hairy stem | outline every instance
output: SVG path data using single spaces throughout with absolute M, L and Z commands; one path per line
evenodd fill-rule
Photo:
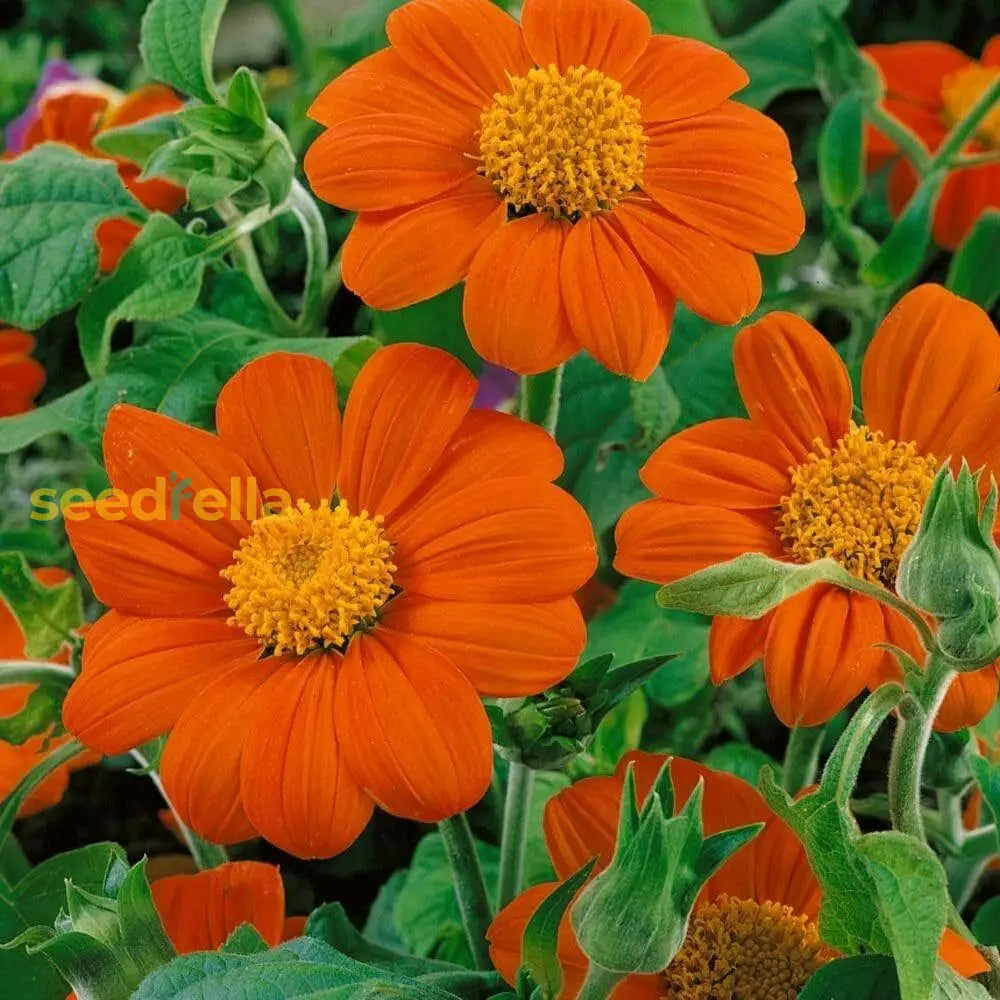
M 591 962 L 588 971 L 587 976 L 579 994 L 578 1000 L 607 1000 L 623 977 L 622 974 L 609 971 Z
M 497 904 L 501 909 L 514 899 L 520 891 L 523 881 L 526 845 L 532 792 L 533 772 L 523 764 L 514 762 L 509 768 L 503 818 Z
M 814 783 L 818 769 L 819 757 L 825 731 L 823 725 L 813 727 L 796 727 L 791 730 L 786 748 L 782 771 L 782 786 L 792 796 Z
M 493 916 L 487 889 L 466 814 L 459 814 L 438 824 L 452 871 L 454 886 L 464 930 L 477 969 L 487 970 L 492 968 L 486 935 Z

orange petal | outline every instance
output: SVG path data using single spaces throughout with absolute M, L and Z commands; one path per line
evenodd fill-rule
M 516 22 L 496 5 L 486 0 L 416 0 L 395 9 L 386 20 L 386 31 L 395 52 L 406 62 L 412 73 L 450 97 L 479 110 L 489 105 L 496 93 L 508 91 L 508 76 L 524 75 L 532 63 Z
M 256 831 L 245 815 L 240 798 L 240 763 L 248 728 L 247 709 L 255 693 L 272 675 L 279 661 L 269 657 L 250 664 L 243 664 L 221 674 L 182 714 L 167 741 L 162 760 L 162 779 L 171 803 L 184 823 L 213 843 L 234 843 L 253 837 Z
M 113 89 L 92 81 L 82 81 L 56 88 L 40 100 L 38 120 L 32 127 L 26 140 L 26 148 L 44 141 L 54 141 L 67 144 L 84 153 L 93 153 L 92 140 L 97 131 L 100 117 L 118 94 Z
M 727 616 L 718 616 L 713 619 L 709 639 L 709 656 L 712 681 L 718 685 L 739 675 L 762 659 L 772 616 L 768 614 L 758 619 L 745 619 Z
M 32 353 L 36 346 L 36 338 L 29 333 L 11 328 L 0 327 L 0 356 L 8 356 L 27 355 Z
M 284 661 L 252 696 L 246 707 L 248 728 L 240 766 L 242 803 L 247 817 L 261 835 L 281 849 L 300 858 L 330 857 L 342 852 L 356 840 L 371 818 L 374 803 L 357 785 L 347 767 L 334 723 L 335 691 L 341 656 L 319 654 Z
M 882 102 L 882 109 L 914 133 L 928 151 L 936 151 L 947 132 L 947 127 L 939 111 L 901 100 L 889 98 Z M 865 135 L 865 145 L 868 171 L 877 171 L 889 158 L 899 155 L 900 151 L 893 140 L 868 124 Z M 890 202 L 896 215 L 912 193 L 912 189 L 900 202 L 898 196 L 890 190 Z
M 25 645 L 25 637 L 17 620 L 6 604 L 0 599 L 0 660 L 8 659 L 13 660 L 26 658 Z M 60 567 L 43 567 L 33 570 L 34 577 L 47 588 L 71 579 L 71 575 Z M 5 702 L 5 696 L 10 692 L 20 690 L 22 686 L 18 685 L 12 687 L 0 686 L 0 714 L 18 712 L 23 705 L 19 703 L 12 707 Z M 24 687 L 24 695 L 27 696 L 28 688 Z
M 782 555 L 777 535 L 774 530 L 741 513 L 712 507 L 683 505 L 660 500 L 640 502 L 626 511 L 617 526 L 615 568 L 624 575 L 661 584 L 670 583 L 710 566 L 727 561 L 749 552 L 760 552 L 777 558 Z
M 32 358 L 20 357 L 0 356 L 0 418 L 25 412 L 32 408 L 34 399 L 44 386 L 46 379 L 46 372 L 42 365 Z
M 445 657 L 411 637 L 380 626 L 374 633 L 355 637 L 348 649 L 336 691 L 335 724 L 345 759 L 357 783 L 387 812 L 423 822 L 436 822 L 473 807 L 487 791 L 492 773 L 492 748 L 490 727 L 483 706 L 468 680 Z
M 1000 34 L 991 37 L 985 44 L 979 61 L 984 65 L 989 66 L 1000 66 Z
M 611 861 L 617 834 L 623 783 L 620 775 L 613 777 L 598 777 L 583 779 L 562 790 L 548 801 L 545 807 L 543 825 L 546 843 L 554 869 L 560 878 L 566 879 L 591 860 L 597 858 L 599 868 L 604 868 Z
M 472 176 L 451 190 L 424 204 L 386 212 L 362 212 L 343 246 L 343 275 L 345 284 L 369 305 L 378 309 L 395 309 L 425 300 L 450 288 L 465 278 L 476 253 L 484 242 L 506 220 L 506 207 L 487 180 L 479 176 Z
M 980 723 L 994 706 L 1000 691 L 996 663 L 980 670 L 959 673 L 953 681 L 935 720 L 934 729 L 940 732 L 951 732 Z
M 484 359 L 523 374 L 535 374 L 554 368 L 573 355 L 580 348 L 570 328 L 560 289 L 560 264 L 571 227 L 567 224 L 554 222 L 541 213 L 504 224 L 486 240 L 469 269 L 463 308 L 464 321 L 473 346 Z
M 373 113 L 346 120 L 320 135 L 305 154 L 304 168 L 314 193 L 327 202 L 355 211 L 380 211 L 423 202 L 441 195 L 475 175 L 477 162 L 469 155 L 476 150 L 474 129 L 461 120 L 446 126 L 429 115 L 421 116 L 396 113 Z
M 121 258 L 141 230 L 140 226 L 128 219 L 109 219 L 100 223 L 94 233 L 99 249 L 99 270 L 105 275 L 116 268 Z
M 941 454 L 950 457 L 952 466 L 957 472 L 963 459 L 975 470 L 984 469 L 982 483 L 984 487 L 988 484 L 990 476 L 1000 480 L 1000 434 L 996 431 L 1000 424 L 1000 394 L 994 393 L 981 401 L 962 403 L 965 411 L 951 431 Z
M 972 60 L 953 46 L 937 41 L 911 41 L 865 46 L 862 51 L 878 68 L 889 96 L 921 105 L 932 110 L 942 109 L 942 84 L 945 77 L 972 64 Z
M 614 222 L 648 272 L 674 296 L 695 312 L 714 323 L 731 324 L 747 316 L 759 303 L 762 290 L 760 272 L 753 255 L 695 229 L 671 216 L 653 202 L 631 201 L 618 206 L 613 215 Z
M 667 343 L 668 323 L 646 272 L 636 255 L 608 219 L 598 216 L 576 222 L 566 240 L 560 269 L 560 285 L 568 319 L 575 339 L 610 371 L 644 381 L 659 364 Z
M 54 747 L 50 744 L 47 749 L 43 748 L 44 738 L 38 737 L 18 746 L 0 742 L 0 797 L 5 799 L 28 773 L 45 759 Z M 62 766 L 46 777 L 28 796 L 17 812 L 18 819 L 35 814 L 60 802 L 68 789 L 69 766 Z
M 512 604 L 441 601 L 406 593 L 391 602 L 383 619 L 388 627 L 414 636 L 444 655 L 462 671 L 480 695 L 495 697 L 512 697 L 536 694 L 566 678 L 576 665 L 586 641 L 586 628 L 578 605 L 572 597 L 541 604 Z
M 356 513 L 365 508 L 372 514 L 390 514 L 425 480 L 463 421 L 476 392 L 475 378 L 454 358 L 439 349 L 403 343 L 381 349 L 364 365 L 352 388 L 345 411 L 340 471 L 338 480 L 339 492 Z
M 816 585 L 782 603 L 775 612 L 765 645 L 764 670 L 771 704 L 780 720 L 788 727 L 825 724 L 866 687 L 880 664 L 883 652 L 874 645 L 885 641 L 885 627 L 880 605 L 871 598 L 826 585 Z
M 574 66 L 587 66 L 620 80 L 646 49 L 651 37 L 650 22 L 645 13 L 628 0 L 524 0 L 521 18 L 525 41 L 536 64 L 544 67 L 554 63 L 562 72 Z
M 293 501 L 304 499 L 314 506 L 332 497 L 336 482 L 340 450 L 340 417 L 335 379 L 328 364 L 320 359 L 279 351 L 249 363 L 227 382 L 220 393 L 216 408 L 216 420 L 220 439 L 246 462 L 261 492 L 274 488 L 286 489 Z
M 670 767 L 675 796 L 675 810 L 679 810 L 687 801 L 700 779 L 704 782 L 703 819 L 706 834 L 710 835 L 752 823 L 763 822 L 771 816 L 771 812 L 756 789 L 747 782 L 733 775 L 681 757 L 672 757 Z M 640 793 L 647 794 L 665 759 L 660 755 L 637 752 L 628 758 L 635 762 Z M 621 764 L 618 769 L 624 774 Z
M 862 397 L 866 422 L 892 439 L 916 442 L 919 449 L 943 459 L 949 456 L 944 449 L 958 418 L 968 407 L 993 394 L 1000 382 L 1000 340 L 988 315 L 976 305 L 936 285 L 921 285 L 904 296 L 883 321 L 866 353 L 862 375 Z
M 960 975 L 969 978 L 990 971 L 990 966 L 973 944 L 967 941 L 950 928 L 946 928 L 939 947 L 938 957 Z
M 833 346 L 802 318 L 790 313 L 774 312 L 739 332 L 734 345 L 734 366 L 741 394 L 751 418 L 763 422 L 783 442 L 795 461 L 800 462 L 812 451 L 818 439 L 825 443 L 833 443 L 849 430 L 853 404 L 850 379 L 846 368 Z
M 641 100 L 642 122 L 651 123 L 686 118 L 712 110 L 749 83 L 749 76 L 743 68 L 724 52 L 695 39 L 674 36 L 656 35 L 651 38 L 647 47 L 621 81 L 626 93 Z
M 140 167 L 126 163 L 119 163 L 119 175 L 126 188 L 141 204 L 150 210 L 173 214 L 179 210 L 187 201 L 186 190 L 168 181 L 155 177 L 142 179 Z
M 390 535 L 396 543 L 397 584 L 429 597 L 480 602 L 545 602 L 571 595 L 591 577 L 598 562 L 591 524 L 580 504 L 557 486 L 524 477 L 511 477 L 474 482 L 465 488 L 418 508 L 401 532 L 390 524 Z
M 992 209 L 1000 209 L 1000 164 L 991 164 L 951 171 L 942 188 L 935 208 L 933 232 L 935 241 L 944 248 L 954 251 L 965 238 L 982 215 Z
M 127 95 L 120 101 L 110 105 L 101 122 L 101 131 L 133 124 L 155 116 L 174 113 L 184 108 L 184 101 L 169 87 L 155 83 L 141 87 Z
M 65 727 L 85 744 L 106 754 L 120 754 L 168 732 L 183 712 L 219 674 L 240 663 L 251 664 L 259 657 L 259 644 L 228 624 L 224 616 L 193 618 L 131 618 L 112 610 L 103 616 L 87 633 L 84 648 L 82 673 L 73 684 L 62 708 Z
M 738 510 L 771 509 L 779 507 L 781 497 L 790 491 L 789 467 L 794 464 L 790 454 L 768 428 L 752 421 L 740 418 L 723 418 L 696 425 L 672 436 L 654 452 L 640 471 L 641 482 L 663 499 L 683 503 L 693 498 L 706 505 Z
M 216 868 L 189 875 L 170 876 L 154 881 L 151 886 L 153 901 L 169 938 L 180 956 L 200 951 L 215 951 L 224 944 L 232 932 L 245 923 L 251 924 L 271 948 L 281 942 L 285 903 L 284 890 L 278 868 L 273 865 L 250 861 L 226 863 Z
M 676 122 L 656 125 L 647 130 L 649 138 L 642 189 L 673 215 L 693 227 L 738 247 L 758 253 L 783 253 L 796 245 L 805 227 L 804 211 L 795 186 L 796 177 L 787 138 L 779 126 L 761 113 L 729 100 L 713 111 Z
M 893 646 L 912 657 L 919 665 L 926 657 L 918 635 L 912 624 L 898 612 L 883 606 L 882 610 L 885 624 L 885 643 Z M 873 689 L 887 682 L 903 683 L 903 672 L 896 654 L 887 648 L 883 653 L 880 663 L 868 686 Z

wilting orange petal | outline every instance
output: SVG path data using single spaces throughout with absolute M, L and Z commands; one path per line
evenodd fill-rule
M 607 219 L 598 216 L 576 222 L 566 240 L 561 261 L 560 284 L 564 304 L 574 338 L 610 371 L 644 381 L 659 364 L 667 344 L 668 323 L 646 271 L 628 244 Z
M 728 100 L 713 111 L 687 119 L 648 127 L 649 141 L 642 189 L 667 211 L 694 228 L 738 247 L 758 253 L 782 253 L 795 246 L 805 227 L 804 211 L 795 186 L 796 177 L 786 136 L 779 126 L 761 113 Z
M 723 418 L 696 425 L 672 436 L 654 452 L 640 471 L 641 482 L 663 499 L 683 503 L 695 498 L 704 505 L 740 510 L 771 509 L 779 505 L 781 497 L 790 492 L 789 467 L 794 464 L 789 452 L 766 426 L 741 418 Z
M 586 641 L 586 630 L 579 607 L 572 597 L 541 604 L 472 603 L 467 601 L 438 601 L 407 592 L 390 603 L 383 617 L 385 624 L 394 630 L 411 634 L 447 657 L 464 673 L 478 693 L 485 696 L 510 697 L 536 694 L 564 679 L 574 668 Z
M 915 442 L 922 451 L 932 453 L 942 460 L 950 456 L 944 449 L 960 413 L 993 394 L 1000 383 L 1000 339 L 988 315 L 974 303 L 964 300 L 938 285 L 927 284 L 917 287 L 902 298 L 884 320 L 867 350 L 862 375 L 862 397 L 866 422 L 889 438 Z M 962 330 L 962 337 L 955 337 L 955 330 Z
M 340 417 L 335 379 L 328 363 L 302 355 L 277 352 L 251 362 L 228 381 L 220 393 L 216 408 L 216 420 L 220 439 L 247 463 L 260 491 L 276 488 L 287 490 L 293 502 L 303 498 L 314 506 L 332 497 L 336 482 L 340 451 Z
M 637 200 L 617 206 L 612 222 L 625 236 L 630 246 L 651 276 L 693 311 L 714 323 L 729 324 L 737 322 L 755 309 L 760 300 L 762 288 L 759 269 L 753 255 L 724 241 L 700 232 L 671 216 L 653 202 L 643 202 Z
M 35 398 L 45 384 L 46 372 L 42 365 L 32 358 L 13 355 L 0 354 L 0 418 L 20 414 L 32 408 Z
M 487 179 L 475 175 L 449 191 L 423 204 L 384 212 L 362 212 L 343 246 L 343 282 L 370 306 L 379 309 L 395 309 L 425 300 L 454 286 L 466 277 L 475 255 L 485 241 L 506 220 L 506 208 Z M 424 252 L 429 245 L 434 247 L 434 254 Z
M 885 641 L 885 627 L 880 605 L 871 598 L 821 583 L 783 602 L 775 612 L 765 645 L 764 668 L 770 701 L 780 720 L 788 727 L 823 725 L 867 687 L 880 665 L 883 651 L 874 646 Z
M 617 526 L 615 568 L 624 575 L 656 583 L 670 583 L 705 568 L 750 552 L 760 552 L 778 558 L 782 555 L 776 531 L 741 513 L 713 507 L 678 504 L 656 499 L 639 503 L 626 511 Z
M 334 722 L 335 691 L 341 660 L 340 655 L 313 654 L 300 659 L 287 658 L 274 670 L 269 680 L 255 691 L 245 708 L 249 726 L 240 764 L 242 804 L 248 818 L 259 833 L 282 850 L 302 858 L 330 857 L 344 851 L 361 834 L 371 817 L 374 803 L 358 786 L 347 767 Z
M 396 543 L 395 560 L 400 567 L 394 579 L 402 587 L 430 597 L 458 600 L 537 603 L 569 596 L 590 578 L 597 566 L 596 549 L 589 520 L 580 504 L 557 486 L 524 477 L 513 477 L 474 482 L 464 489 L 419 506 L 402 531 L 389 524 L 390 535 Z
M 831 344 L 802 318 L 790 313 L 774 312 L 740 331 L 734 345 L 734 365 L 741 394 L 751 418 L 767 425 L 784 444 L 797 463 L 813 450 L 817 438 L 826 443 L 833 443 L 848 431 L 853 407 L 851 383 L 846 367 Z
M 537 214 L 504 224 L 488 238 L 472 262 L 467 281 L 463 309 L 464 319 L 472 345 L 484 359 L 523 374 L 534 374 L 554 368 L 577 352 L 579 345 L 572 333 L 560 289 L 561 260 L 571 227 Z
M 745 619 L 727 616 L 717 616 L 712 621 L 709 640 L 709 656 L 711 676 L 714 684 L 720 684 L 739 675 L 763 658 L 767 634 L 771 624 L 772 616 L 768 614 L 758 619 Z
M 468 680 L 445 657 L 410 636 L 381 627 L 371 634 L 355 636 L 348 649 L 336 689 L 335 724 L 341 748 L 354 779 L 387 812 L 424 822 L 436 822 L 471 808 L 487 792 L 492 772 L 491 732 L 484 708 Z
M 574 66 L 586 66 L 620 79 L 644 52 L 650 41 L 651 31 L 649 19 L 636 5 L 626 0 L 524 0 L 521 18 L 525 41 L 535 62 L 542 67 L 555 64 L 562 72 Z
M 259 657 L 259 644 L 227 624 L 224 615 L 195 618 L 131 618 L 114 610 L 104 615 L 87 633 L 84 646 L 82 673 L 73 684 L 62 708 L 65 727 L 85 744 L 106 754 L 120 754 L 170 731 L 182 713 L 216 677 L 239 663 L 253 663 Z
M 476 381 L 459 361 L 438 349 L 405 343 L 380 349 L 363 367 L 352 388 L 345 411 L 340 469 L 338 480 L 339 492 L 355 512 L 365 509 L 372 514 L 390 514 L 426 479 L 459 427 L 475 395 Z
M 278 946 L 282 938 L 285 902 L 284 890 L 278 869 L 273 865 L 249 861 L 226 863 L 216 868 L 189 875 L 170 876 L 154 881 L 150 887 L 154 904 L 170 940 L 180 955 L 217 950 L 241 924 L 250 923 L 270 947 Z
M 182 714 L 167 741 L 162 760 L 162 778 L 171 803 L 184 823 L 213 843 L 233 843 L 253 837 L 256 831 L 245 815 L 240 798 L 240 763 L 248 727 L 247 709 L 255 693 L 272 675 L 277 664 L 273 657 L 238 666 L 219 675 Z

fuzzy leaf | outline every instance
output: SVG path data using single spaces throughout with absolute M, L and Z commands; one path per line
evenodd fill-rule
M 152 77 L 210 104 L 218 99 L 212 68 L 213 55 L 219 26 L 228 0 L 152 0 L 142 18 L 140 50 L 146 69 Z
M 16 552 L 0 552 L 0 601 L 6 604 L 17 620 L 26 639 L 25 654 L 29 659 L 46 659 L 56 654 L 69 639 L 71 631 L 83 623 L 83 610 L 80 590 L 75 580 L 70 579 L 49 587 L 38 581 L 22 555 Z

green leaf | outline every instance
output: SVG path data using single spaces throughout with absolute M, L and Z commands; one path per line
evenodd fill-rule
M 901 1000 L 924 1000 L 932 988 L 937 960 L 937 949 L 945 928 L 949 900 L 946 874 L 931 848 L 915 838 L 893 831 L 866 834 L 857 841 L 857 849 L 866 862 L 868 873 L 875 888 L 874 900 L 897 967 Z
M 558 997 L 563 984 L 563 973 L 558 951 L 559 933 L 563 918 L 577 893 L 590 877 L 596 864 L 596 858 L 590 861 L 547 896 L 531 917 L 525 928 L 522 947 L 522 965 L 548 996 Z
M 961 976 L 945 963 L 938 961 L 933 988 L 929 1000 L 989 1000 L 991 994 L 980 984 Z
M 224 953 L 246 955 L 259 954 L 268 950 L 268 946 L 257 930 L 250 923 L 242 923 L 229 936 L 220 951 Z
M 214 408 L 221 387 L 240 367 L 255 358 L 279 350 L 318 356 L 333 366 L 342 399 L 364 361 L 372 354 L 377 345 L 369 338 L 273 338 L 232 321 L 196 310 L 152 330 L 146 343 L 113 354 L 106 373 L 86 385 L 34 411 L 0 421 L 0 455 L 15 451 L 49 433 L 64 433 L 85 446 L 99 459 L 101 452 L 101 437 L 109 408 L 124 401 L 205 428 L 214 427 Z
M 140 50 L 145 67 L 151 77 L 210 104 L 220 99 L 212 70 L 213 55 L 219 26 L 228 0 L 152 0 L 142 18 Z
M 152 155 L 163 146 L 181 136 L 180 124 L 176 114 L 161 114 L 126 125 L 101 131 L 93 140 L 94 147 L 109 156 L 125 159 L 144 167 Z
M 635 418 L 643 436 L 643 445 L 654 448 L 664 441 L 680 419 L 681 405 L 663 368 L 658 366 L 645 382 L 634 382 L 630 385 Z
M 1000 276 L 996 263 L 1000 255 L 1000 210 L 992 209 L 982 214 L 969 234 L 958 248 L 951 260 L 946 286 L 956 294 L 975 302 L 990 311 L 1000 298 Z
M 94 233 L 103 220 L 143 211 L 121 183 L 115 163 L 84 156 L 63 145 L 46 143 L 11 161 L 0 163 L 0 232 L 4 233 L 0 246 L 0 320 L 32 330 L 78 303 L 98 271 L 98 249 Z
M 982 904 L 972 921 L 971 928 L 978 941 L 984 945 L 993 946 L 1000 946 L 1000 897 L 995 897 Z
M 880 288 L 903 283 L 910 279 L 920 268 L 930 244 L 932 219 L 935 202 L 944 177 L 942 172 L 925 179 L 900 215 L 882 246 L 861 270 L 860 276 L 865 283 Z
M 66 880 L 70 879 L 76 886 L 95 893 L 101 892 L 107 871 L 113 859 L 124 860 L 124 853 L 116 844 L 95 844 L 68 853 L 57 855 L 41 863 L 14 885 L 0 881 L 0 944 L 12 940 L 34 926 L 53 925 L 66 900 Z M 65 982 L 43 955 L 29 955 L 22 949 L 0 951 L 0 1000 L 64 1000 L 69 990 Z
M 1000 822 L 1000 767 L 987 758 L 976 754 L 969 754 L 968 761 L 972 773 L 995 824 Z
M 819 175 L 824 198 L 827 203 L 836 208 L 850 208 L 864 192 L 865 182 L 863 139 L 864 133 L 863 103 L 859 94 L 849 93 L 843 96 L 832 109 L 821 131 L 819 146 Z
M 624 754 L 639 747 L 643 730 L 649 715 L 648 701 L 642 690 L 637 690 L 608 713 L 601 722 L 594 735 L 591 751 L 599 771 L 613 771 L 618 762 Z
M 150 971 L 167 962 L 177 954 L 165 932 L 161 919 L 154 905 L 146 873 L 146 860 L 144 859 L 129 870 L 117 894 L 117 914 L 121 929 L 122 943 L 132 963 L 141 970 Z
M 82 598 L 78 584 L 72 579 L 48 587 L 38 581 L 22 555 L 15 552 L 0 552 L 0 598 L 8 607 L 16 619 L 25 637 L 25 655 L 31 659 L 46 659 L 56 654 L 71 637 L 70 632 L 83 623 Z
M 17 746 L 21 745 L 34 736 L 49 732 L 53 726 L 61 725 L 61 710 L 63 700 L 68 689 L 67 685 L 56 682 L 52 684 L 40 684 L 31 691 L 23 708 L 13 715 L 0 717 L 0 742 Z
M 753 785 L 757 785 L 763 768 L 768 767 L 776 773 L 780 773 L 780 765 L 764 751 L 745 743 L 729 742 L 713 748 L 705 757 L 704 762 L 706 766 L 733 774 Z
M 268 120 L 267 110 L 254 73 L 245 66 L 240 66 L 229 83 L 226 94 L 226 107 L 232 113 L 254 124 L 263 136 Z
M 895 965 L 891 957 L 880 955 L 861 955 L 836 960 L 822 967 L 809 981 L 799 995 L 798 1000 L 898 1000 L 899 994 Z
M 85 302 L 77 317 L 81 351 L 88 372 L 94 377 L 105 373 L 110 356 L 112 334 L 116 325 L 124 321 L 162 321 L 178 316 L 194 307 L 197 303 L 206 267 L 222 256 L 226 249 L 226 242 L 217 237 L 200 236 L 188 232 L 166 215 L 153 214 L 127 250 L 113 274 L 97 286 Z

